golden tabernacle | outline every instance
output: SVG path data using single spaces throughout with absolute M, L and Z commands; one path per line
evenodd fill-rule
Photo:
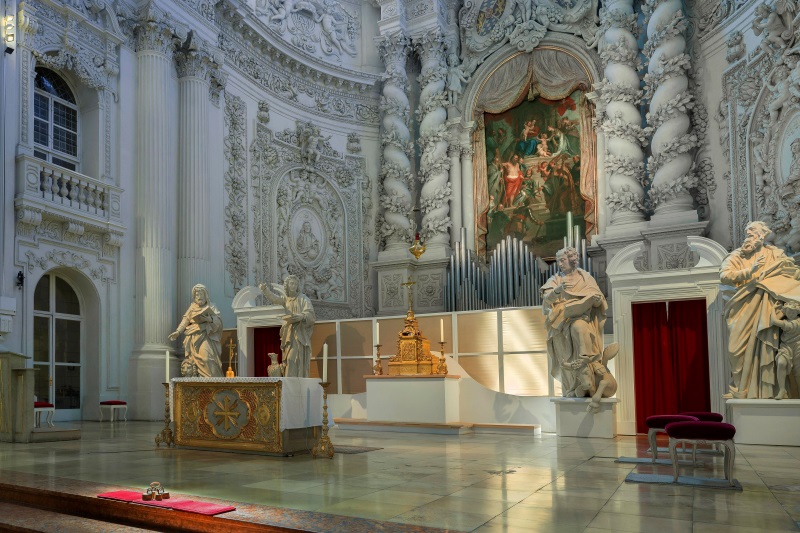
M 311 449 L 317 440 L 317 430 L 321 427 L 322 405 L 322 390 L 317 379 L 300 378 L 181 378 L 172 380 L 172 393 L 175 429 L 175 445 L 181 446 L 280 454 L 288 454 Z
M 435 369 L 430 351 L 430 342 L 421 332 L 412 309 L 408 309 L 403 330 L 399 333 L 396 355 L 390 358 L 388 364 L 388 375 L 401 375 L 432 374 L 432 368 Z

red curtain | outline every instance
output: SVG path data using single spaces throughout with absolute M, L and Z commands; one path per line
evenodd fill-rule
M 648 416 L 659 414 L 674 414 L 685 411 L 710 411 L 710 399 L 706 304 L 705 299 L 664 302 L 632 303 L 634 359 L 634 375 L 636 395 L 636 426 L 639 433 L 647 433 L 645 421 Z
M 276 353 L 280 363 L 282 359 L 280 335 L 280 326 L 272 327 L 254 328 L 254 377 L 268 377 L 267 369 L 270 363 L 268 353 Z

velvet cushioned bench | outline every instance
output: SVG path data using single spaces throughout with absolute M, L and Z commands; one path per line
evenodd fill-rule
M 695 449 L 698 444 L 720 445 L 724 453 L 724 468 L 725 478 L 733 487 L 734 483 L 732 474 L 735 457 L 735 448 L 733 440 L 736 430 L 733 425 L 720 422 L 698 421 L 684 421 L 667 424 L 665 429 L 669 439 L 669 449 L 673 467 L 674 482 L 678 481 L 677 445 L 682 444 L 691 444 Z
M 665 428 L 668 424 L 678 422 L 694 422 L 699 421 L 699 417 L 685 415 L 654 415 L 647 418 L 645 423 L 648 427 L 648 440 L 650 444 L 650 448 L 652 455 L 652 462 L 656 462 L 658 458 L 657 437 L 657 433 L 666 433 Z

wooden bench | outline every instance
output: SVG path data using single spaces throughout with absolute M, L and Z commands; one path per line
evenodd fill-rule
M 120 420 L 118 414 L 115 418 L 116 411 L 122 411 L 124 421 L 127 421 L 127 402 L 120 400 L 108 400 L 100 402 L 100 422 L 103 422 L 103 413 L 104 409 L 109 409 L 110 421 L 112 422 Z

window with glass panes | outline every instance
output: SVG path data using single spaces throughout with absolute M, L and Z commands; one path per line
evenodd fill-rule
M 77 170 L 78 162 L 78 110 L 74 94 L 64 80 L 50 69 L 39 67 L 36 70 L 34 97 L 34 153 L 36 157 L 71 170 Z

